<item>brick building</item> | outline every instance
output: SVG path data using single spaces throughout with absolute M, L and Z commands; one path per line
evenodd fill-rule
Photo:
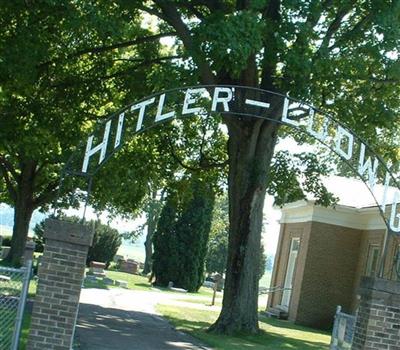
M 354 313 L 358 305 L 357 291 L 362 276 L 376 276 L 379 268 L 386 228 L 376 206 L 358 208 L 341 205 L 331 208 L 316 206 L 314 201 L 299 201 L 285 206 L 282 211 L 280 234 L 271 283 L 271 287 L 284 287 L 284 290 L 271 294 L 268 301 L 268 307 L 273 310 L 280 309 L 287 313 L 288 319 L 299 324 L 320 328 L 331 328 L 337 304 L 341 305 L 344 312 Z M 399 237 L 391 237 L 384 269 L 384 279 L 400 279 L 395 269 L 400 270 L 400 242 Z

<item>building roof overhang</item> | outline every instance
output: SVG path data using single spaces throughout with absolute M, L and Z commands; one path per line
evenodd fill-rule
M 302 200 L 287 204 L 282 209 L 281 207 L 282 215 L 280 222 L 281 224 L 286 223 L 296 223 L 311 222 L 311 221 L 352 228 L 362 230 L 385 230 L 386 228 L 385 224 L 380 214 L 379 209 L 377 206 L 362 208 L 357 208 L 341 205 L 337 205 L 333 207 L 323 207 L 315 204 L 315 200 Z

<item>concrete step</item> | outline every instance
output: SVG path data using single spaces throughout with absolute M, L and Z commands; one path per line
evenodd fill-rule
M 288 312 L 285 310 L 284 310 L 278 306 L 274 306 L 276 307 L 269 307 L 265 313 L 266 316 L 275 318 L 280 319 L 284 319 L 285 321 L 288 317 Z

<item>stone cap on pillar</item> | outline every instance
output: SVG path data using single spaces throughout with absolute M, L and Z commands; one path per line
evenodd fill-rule
M 28 240 L 26 243 L 23 257 L 22 261 L 24 265 L 30 260 L 33 260 L 34 253 L 36 245 L 35 242 Z
M 45 224 L 44 234 L 44 238 L 79 245 L 88 246 L 92 246 L 93 237 L 94 233 L 92 229 L 86 226 L 79 223 L 74 223 L 57 219 L 46 219 Z
M 360 288 L 365 289 L 371 289 L 379 291 L 386 292 L 393 294 L 399 294 L 400 296 L 400 281 L 397 281 L 385 279 L 374 277 L 369 277 L 363 276 L 361 280 L 360 287 Z
M 383 299 L 387 305 L 399 305 L 400 301 L 400 281 L 389 280 L 380 278 L 371 277 L 367 277 L 363 276 L 361 280 L 360 287 L 359 286 L 358 294 L 372 300 L 373 299 L 380 300 L 382 303 Z

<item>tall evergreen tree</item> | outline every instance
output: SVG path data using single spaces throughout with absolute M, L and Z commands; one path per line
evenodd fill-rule
M 156 231 L 153 237 L 153 242 L 154 248 L 152 270 L 155 277 L 155 285 L 164 287 L 168 285 L 169 282 L 175 280 L 178 269 L 177 239 L 176 232 L 177 210 L 177 197 L 176 193 L 170 192 L 167 197 L 165 204 L 161 212 Z
M 191 292 L 197 291 L 201 286 L 204 279 L 205 257 L 207 250 L 207 245 L 211 224 L 214 199 L 214 194 L 210 185 L 195 175 L 190 180 L 184 179 L 178 184 L 179 190 L 169 194 L 159 220 L 157 230 L 154 236 L 153 272 L 156 278 L 156 285 L 165 286 L 171 281 L 175 286 L 186 289 Z
M 214 201 L 214 194 L 209 184 L 197 177 L 191 179 L 190 198 L 184 205 L 179 219 L 176 224 L 176 230 L 178 239 L 179 265 L 179 273 L 177 274 L 176 285 L 188 290 L 190 292 L 196 292 L 201 286 L 204 280 L 205 259 L 212 218 L 212 213 Z
M 225 273 L 227 260 L 228 248 L 229 224 L 229 206 L 227 194 L 225 193 L 221 196 L 217 197 L 215 203 L 211 228 L 206 257 L 206 271 L 209 273 L 219 272 L 221 275 Z

